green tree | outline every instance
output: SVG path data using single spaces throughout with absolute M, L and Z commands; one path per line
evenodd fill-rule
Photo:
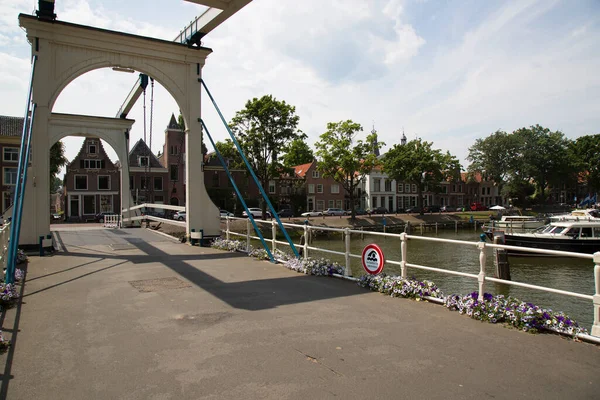
M 327 124 L 327 131 L 320 136 L 320 141 L 315 144 L 317 159 L 317 170 L 321 172 L 324 177 L 331 177 L 343 187 L 350 200 L 352 211 L 352 219 L 355 219 L 355 190 L 364 178 L 378 163 L 374 146 L 378 149 L 386 144 L 376 141 L 376 134 L 370 134 L 365 141 L 360 140 L 354 141 L 355 135 L 364 129 L 361 125 L 350 120 L 337 122 L 331 122 Z
M 50 184 L 51 182 L 50 189 L 53 194 L 55 192 L 53 184 L 57 178 L 57 175 L 59 171 L 68 161 L 64 154 L 65 150 L 64 144 L 60 140 L 50 147 Z
M 234 169 L 245 169 L 246 167 L 235 145 L 231 139 L 226 139 L 223 142 L 219 141 L 215 143 L 215 145 L 225 160 L 229 160 L 229 168 Z
M 588 135 L 577 138 L 575 141 L 571 142 L 570 149 L 571 160 L 576 170 L 587 182 L 590 191 L 596 191 L 600 189 L 600 134 Z
M 569 157 L 569 140 L 565 138 L 564 134 L 560 131 L 552 132 L 550 130 L 539 125 L 535 125 L 528 128 L 522 128 L 517 130 L 513 133 L 518 141 L 520 150 L 519 154 L 522 171 L 524 176 L 533 179 L 538 194 L 542 203 L 545 201 L 545 189 L 549 183 L 559 183 L 564 176 L 572 172 L 572 164 Z
M 467 159 L 472 163 L 468 166 L 468 170 L 471 174 L 480 173 L 484 178 L 489 178 L 496 182 L 501 190 L 503 185 L 512 178 L 513 171 L 518 170 L 519 142 L 514 135 L 501 131 L 497 131 L 486 138 L 476 140 L 475 144 L 469 148 L 469 153 Z
M 61 179 L 56 176 L 52 178 L 52 179 L 50 182 L 50 191 L 51 193 L 55 193 L 59 190 L 63 183 L 62 179 Z
M 259 99 L 255 98 L 247 102 L 244 109 L 238 111 L 230 123 L 230 127 L 237 137 L 259 181 L 263 188 L 268 187 L 268 182 L 272 177 L 279 176 L 284 169 L 280 156 L 283 151 L 293 140 L 307 137 L 297 129 L 299 118 L 295 113 L 295 107 L 288 104 L 284 101 L 279 101 L 271 95 L 265 95 Z M 262 203 L 263 216 L 266 210 L 266 204 Z
M 303 138 L 294 139 L 286 149 L 286 153 L 283 158 L 283 164 L 287 167 L 292 167 L 298 165 L 306 164 L 312 162 L 314 159 L 314 155 L 312 150 Z
M 439 186 L 442 181 L 449 178 L 457 178 L 461 168 L 459 161 L 448 152 L 444 153 L 437 149 L 432 149 L 432 143 L 417 139 L 409 142 L 404 145 L 394 145 L 385 155 L 383 159 L 384 172 L 393 180 L 407 182 L 416 185 L 418 192 L 417 204 L 422 214 L 423 204 L 423 192 L 426 186 L 433 188 Z

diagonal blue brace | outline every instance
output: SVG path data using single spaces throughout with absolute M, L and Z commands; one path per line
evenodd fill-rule
M 262 186 L 255 174 L 242 149 L 240 145 L 228 125 L 215 101 L 207 87 L 203 79 L 199 78 L 200 81 L 207 93 L 220 117 L 237 149 L 258 187 L 272 214 L 275 218 L 288 243 L 296 257 L 300 258 L 299 254 L 293 242 L 289 236 L 279 217 Z
M 17 179 L 13 203 L 13 213 L 11 223 L 11 228 L 7 258 L 5 279 L 6 283 L 13 283 L 18 249 L 23 201 L 25 190 L 26 178 L 29 159 L 29 147 L 35 112 L 35 103 L 32 110 L 32 102 L 33 82 L 35 74 L 35 68 L 37 60 L 37 55 L 34 55 L 32 61 L 32 68 L 30 78 L 30 82 L 23 127 L 17 172 Z
M 226 163 L 217 147 L 214 142 L 202 118 L 200 121 L 205 132 L 206 132 L 209 139 L 228 177 L 234 188 L 238 198 L 241 202 L 255 230 L 259 237 L 261 242 L 269 257 L 271 262 L 275 262 L 274 257 L 265 241 L 263 236 L 254 219 L 253 214 L 249 210 L 232 176 L 231 175 Z

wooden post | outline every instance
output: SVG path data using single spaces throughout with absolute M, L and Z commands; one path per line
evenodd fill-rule
M 455 220 L 455 233 L 459 232 L 458 231 L 458 220 Z
M 507 280 L 511 280 L 510 267 L 508 257 L 507 250 L 503 249 L 494 249 L 494 259 L 496 271 L 496 278 Z M 494 244 L 505 244 L 504 235 L 495 235 L 493 239 Z
M 438 224 L 436 221 L 435 226 L 435 232 L 437 236 L 438 233 Z

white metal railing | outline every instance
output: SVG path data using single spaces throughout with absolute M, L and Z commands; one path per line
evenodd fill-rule
M 121 227 L 121 215 L 115 214 L 111 215 L 106 215 L 102 218 L 104 218 L 104 225 L 102 226 L 109 228 L 117 228 L 117 229 Z
M 477 280 L 478 286 L 479 300 L 482 301 L 487 281 L 564 295 L 593 301 L 594 320 L 591 332 L 591 336 L 600 337 L 600 251 L 593 254 L 588 254 L 530 248 L 496 244 L 491 244 L 484 242 L 472 242 L 439 238 L 410 235 L 405 233 L 397 234 L 356 230 L 294 224 L 290 223 L 282 223 L 286 227 L 302 229 L 305 237 L 303 243 L 295 245 L 302 249 L 303 257 L 308 257 L 310 250 L 345 256 L 345 277 L 351 276 L 351 258 L 361 258 L 361 255 L 351 253 L 351 243 L 350 239 L 352 234 L 379 236 L 398 239 L 400 242 L 401 260 L 384 259 L 386 264 L 399 265 L 401 269 L 401 276 L 406 279 L 408 268 L 418 269 L 459 276 Z M 534 253 L 579 258 L 591 260 L 594 264 L 595 294 L 591 295 L 561 290 L 553 288 L 512 281 L 487 276 L 485 269 L 488 249 L 500 249 L 526 251 Z M 407 240 L 419 240 L 431 242 L 439 242 L 479 248 L 479 274 L 473 274 L 426 266 L 407 262 Z M 326 231 L 343 233 L 345 241 L 345 252 L 343 252 L 310 246 L 310 238 L 313 231 Z M 245 237 L 247 250 L 249 249 L 251 239 L 259 239 L 258 237 L 251 235 L 252 227 L 248 220 L 245 233 L 235 232 L 230 229 L 230 222 L 234 220 L 245 220 L 245 218 L 225 217 L 226 227 L 223 231 L 228 241 L 233 236 Z M 287 245 L 289 243 L 276 240 L 277 230 L 276 221 L 254 220 L 260 224 L 270 224 L 272 228 L 272 239 L 265 242 L 270 242 L 274 251 L 278 244 Z
M 3 269 L 6 269 L 7 265 L 7 257 L 8 253 L 9 241 L 11 230 L 11 222 L 4 224 L 0 229 L 0 260 L 2 264 Z
M 122 218 L 122 222 L 126 222 L 141 221 L 150 220 L 163 223 L 186 227 L 186 221 L 179 221 L 171 219 L 165 218 L 160 217 L 152 215 L 137 215 L 131 216 L 128 214 L 132 211 L 143 209 L 159 209 L 175 211 L 184 211 L 187 209 L 183 206 L 177 206 L 165 204 L 148 203 L 144 203 L 139 205 L 130 207 L 129 209 L 125 208 L 122 209 L 123 216 Z

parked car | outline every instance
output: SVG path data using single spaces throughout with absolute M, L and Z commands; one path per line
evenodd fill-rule
M 99 223 L 104 223 L 105 219 L 105 216 L 110 215 L 115 215 L 117 214 L 110 212 L 112 213 L 99 213 L 95 215 L 95 221 Z
M 186 219 L 186 211 L 178 211 L 173 215 L 173 219 L 176 220 L 181 221 L 185 221 Z
M 487 207 L 480 203 L 476 202 L 475 202 L 470 205 L 471 212 L 472 211 L 486 211 L 487 209 Z
M 445 205 L 440 208 L 441 213 L 442 212 L 451 212 L 456 211 L 456 207 L 452 207 L 447 205 Z
M 424 211 L 427 212 L 433 213 L 436 212 L 440 212 L 441 208 L 441 206 L 437 205 L 429 205 L 424 207 Z
M 387 214 L 388 212 L 387 208 L 383 207 L 377 207 L 370 212 L 373 214 Z
M 220 210 L 220 217 L 233 217 L 234 215 L 234 214 L 225 210 Z
M 293 213 L 291 209 L 283 209 L 277 212 L 277 213 L 280 218 L 286 218 L 293 217 Z
M 414 206 L 415 207 L 410 207 L 405 210 L 406 213 L 420 213 L 421 211 L 422 210 L 418 207 Z
M 343 210 L 339 208 L 327 208 L 323 213 L 324 215 L 331 216 L 343 216 L 347 215 L 346 211 Z
M 355 215 L 365 215 L 367 214 L 366 210 L 362 209 L 356 209 L 355 211 Z M 348 210 L 347 213 L 347 215 L 351 215 L 351 210 Z
M 323 213 L 319 211 L 316 211 L 312 210 L 314 211 L 309 211 L 301 214 L 301 216 L 306 217 L 322 216 L 323 214 Z
M 262 210 L 259 208 L 250 208 L 247 210 L 249 210 L 253 217 L 254 218 L 263 218 Z M 266 213 L 266 217 L 269 218 L 271 218 L 271 216 L 270 212 L 267 211 Z M 245 211 L 241 214 L 245 217 L 248 217 L 248 215 L 246 211 Z

